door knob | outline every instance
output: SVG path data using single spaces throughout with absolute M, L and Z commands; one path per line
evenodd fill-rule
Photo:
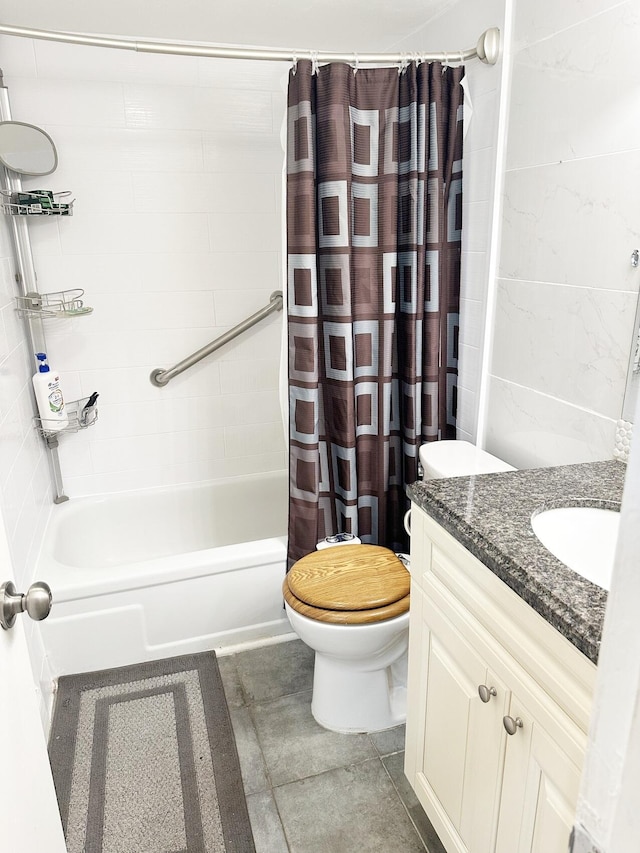
M 15 586 L 10 580 L 0 585 L 0 625 L 5 629 L 9 629 L 13 626 L 17 614 L 26 611 L 31 618 L 37 621 L 43 620 L 49 615 L 52 604 L 52 594 L 48 585 L 43 582 L 37 582 L 31 585 L 25 594 L 16 593 Z
M 478 686 L 478 693 L 482 702 L 484 703 L 488 703 L 493 695 L 494 697 L 498 695 L 495 687 L 487 687 L 486 685 L 482 684 Z
M 520 717 L 516 717 L 515 720 L 510 716 L 503 716 L 503 724 L 505 729 L 509 735 L 515 735 L 518 728 L 523 728 L 523 722 Z

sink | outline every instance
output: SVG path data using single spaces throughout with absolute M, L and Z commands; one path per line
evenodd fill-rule
M 531 523 L 535 534 L 542 544 L 556 557 L 572 570 L 590 581 L 608 590 L 612 571 L 619 526 L 619 512 L 607 509 L 581 506 L 555 508 L 542 511 L 532 516 Z

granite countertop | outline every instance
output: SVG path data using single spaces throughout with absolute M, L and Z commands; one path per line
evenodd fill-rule
M 454 537 L 591 660 L 597 662 L 607 597 L 606 590 L 579 576 L 551 554 L 539 541 L 532 530 L 530 519 L 534 512 L 561 506 L 593 506 L 619 510 L 627 466 L 616 460 L 464 477 L 419 481 L 408 487 L 409 497 Z

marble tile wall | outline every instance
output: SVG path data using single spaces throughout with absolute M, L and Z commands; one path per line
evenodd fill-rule
M 499 268 L 488 393 L 486 447 L 519 468 L 612 458 L 617 420 L 621 415 L 640 274 L 630 266 L 630 255 L 640 242 L 640 140 L 637 115 L 640 102 L 640 62 L 636 48 L 640 34 L 640 9 L 635 1 L 596 0 L 559 4 L 546 0 L 515 0 L 513 44 Z

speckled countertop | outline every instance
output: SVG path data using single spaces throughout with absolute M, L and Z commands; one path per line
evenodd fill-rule
M 551 554 L 538 540 L 532 530 L 530 519 L 534 512 L 561 506 L 591 506 L 620 509 L 626 466 L 618 460 L 436 480 L 419 481 L 407 487 L 410 498 L 453 536 L 590 659 L 597 662 L 607 596 L 607 591 L 576 574 Z

